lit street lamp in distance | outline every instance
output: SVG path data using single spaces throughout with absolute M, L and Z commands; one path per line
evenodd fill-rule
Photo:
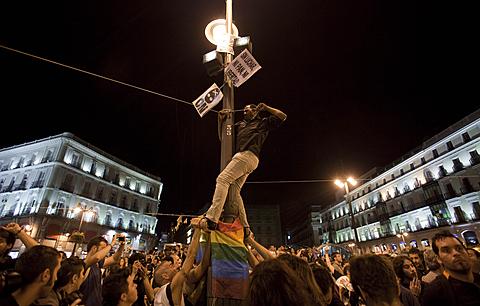
M 358 183 L 354 178 L 350 177 L 344 180 L 336 179 L 335 179 L 334 183 L 340 188 L 344 189 L 345 191 L 345 199 L 347 203 L 349 211 L 351 218 L 351 227 L 354 232 L 354 238 L 356 243 L 360 242 L 359 241 L 358 235 L 356 229 L 354 216 L 351 201 L 349 198 L 350 189 L 349 188 L 349 184 L 353 187 L 357 185 Z
M 408 233 L 407 232 L 403 232 L 403 233 L 396 234 L 397 237 L 402 239 L 403 243 L 403 247 L 405 248 L 406 246 L 405 237 L 409 236 L 408 235 Z
M 87 215 L 87 217 L 90 221 L 95 215 L 95 211 L 93 209 L 84 207 L 80 204 L 79 204 L 72 210 L 75 215 L 81 214 L 79 227 L 77 231 L 73 231 L 71 235 L 70 235 L 68 239 L 73 242 L 74 242 L 74 246 L 72 252 L 74 256 L 77 250 L 77 245 L 78 243 L 82 243 L 84 239 L 84 235 L 81 231 L 81 229 L 85 215 Z
M 82 226 L 85 214 L 87 215 L 87 217 L 89 220 L 93 218 L 95 214 L 95 212 L 93 209 L 84 207 L 83 208 L 80 204 L 72 210 L 76 214 L 77 214 L 81 213 L 80 224 L 78 230 L 78 232 L 81 232 L 81 226 Z

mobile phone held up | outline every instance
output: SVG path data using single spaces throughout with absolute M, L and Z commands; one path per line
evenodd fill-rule
M 118 239 L 117 240 L 120 242 L 125 242 L 125 237 L 121 236 L 116 238 Z

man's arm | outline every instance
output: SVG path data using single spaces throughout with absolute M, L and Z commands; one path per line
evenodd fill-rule
M 255 241 L 253 234 L 251 232 L 247 239 L 247 242 L 262 256 L 264 260 L 273 258 L 272 254 L 263 246 L 259 243 Z
M 247 259 L 249 263 L 250 267 L 254 268 L 255 266 L 259 264 L 259 263 L 258 259 L 254 256 L 250 248 L 247 247 L 248 252 L 247 255 Z
M 257 107 L 257 112 L 264 111 L 266 111 L 283 121 L 285 121 L 287 117 L 287 115 L 283 112 L 280 110 L 269 106 L 264 103 L 259 103 Z
M 16 235 L 17 238 L 21 240 L 21 241 L 25 246 L 28 249 L 39 244 L 36 240 L 29 235 L 21 228 L 19 224 L 15 223 L 11 223 L 7 225 L 2 227 L 5 230 Z
M 113 245 L 109 243 L 106 247 L 99 251 L 96 251 L 99 249 L 95 246 L 93 247 L 87 255 L 84 261 L 85 261 L 86 268 L 87 268 L 96 264 L 105 258 L 113 247 Z
M 174 305 L 181 305 L 182 293 L 183 285 L 185 281 L 187 275 L 191 269 L 198 249 L 199 244 L 199 240 L 201 232 L 200 228 L 195 227 L 195 229 L 190 246 L 189 247 L 187 256 L 180 271 L 176 273 L 171 282 L 172 298 L 174 302 Z M 200 220 L 191 221 L 193 226 L 194 222 L 197 226 Z
M 211 234 L 207 233 L 208 237 L 206 244 L 205 251 L 203 255 L 202 260 L 199 265 L 190 271 L 188 275 L 188 281 L 191 283 L 195 283 L 199 281 L 206 271 L 210 263 L 211 246 L 210 239 L 210 235 Z
M 111 256 L 105 259 L 104 266 L 105 267 L 115 264 L 119 262 L 122 256 L 124 249 L 125 245 L 125 241 L 121 241 L 119 246 L 116 252 Z M 112 243 L 115 243 L 115 241 L 112 241 Z M 113 249 L 113 244 L 112 247 Z

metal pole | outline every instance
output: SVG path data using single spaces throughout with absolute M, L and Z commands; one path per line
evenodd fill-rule
M 78 231 L 81 232 L 81 227 L 83 222 L 84 212 L 86 211 L 82 210 L 81 220 L 80 223 Z
M 224 121 L 222 125 L 221 154 L 221 170 L 223 170 L 232 158 L 233 154 L 233 147 L 234 137 L 233 133 L 234 117 L 233 111 Z M 232 83 L 227 77 L 224 72 L 224 80 L 225 84 L 223 90 L 223 109 L 227 109 L 234 110 L 234 91 Z M 226 23 L 227 33 L 233 34 L 232 25 L 232 17 L 233 7 L 232 0 L 226 0 Z M 233 60 L 233 54 L 225 53 L 224 58 L 225 67 Z
M 352 207 L 352 204 L 349 198 L 349 192 L 348 181 L 346 181 L 344 182 L 345 186 L 346 195 L 345 193 L 346 203 L 347 201 L 348 205 L 351 217 L 351 228 L 353 229 L 354 233 L 355 242 L 358 243 L 359 241 L 358 235 L 356 230 L 355 221 L 354 215 Z

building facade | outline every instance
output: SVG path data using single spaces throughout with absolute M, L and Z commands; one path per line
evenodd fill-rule
M 106 235 L 111 237 L 118 232 L 126 234 L 132 249 L 146 249 L 154 246 L 155 240 L 156 215 L 163 185 L 160 179 L 120 160 L 69 133 L 63 134 L 0 150 L 0 225 L 13 221 L 26 226 L 32 236 L 45 244 L 68 250 L 74 248 L 68 237 L 74 231 L 80 229 L 84 234 L 86 242 L 95 235 Z
M 250 227 L 255 236 L 256 241 L 268 247 L 269 245 L 279 246 L 283 244 L 281 226 L 280 209 L 278 205 L 247 205 L 246 210 L 247 216 Z
M 408 244 L 421 248 L 430 246 L 432 236 L 440 229 L 447 229 L 465 240 L 469 244 L 478 244 L 480 227 L 480 109 L 425 142 L 419 147 L 385 168 L 361 182 L 350 191 L 345 200 L 333 204 L 325 208 L 318 207 L 312 209 L 311 222 L 314 245 L 328 242 L 348 245 L 354 241 L 363 252 L 377 252 L 402 249 Z M 357 231 L 359 242 L 355 241 L 353 229 Z M 354 226 L 352 229 L 352 213 L 354 218 Z M 350 203 L 353 211 L 349 209 Z

